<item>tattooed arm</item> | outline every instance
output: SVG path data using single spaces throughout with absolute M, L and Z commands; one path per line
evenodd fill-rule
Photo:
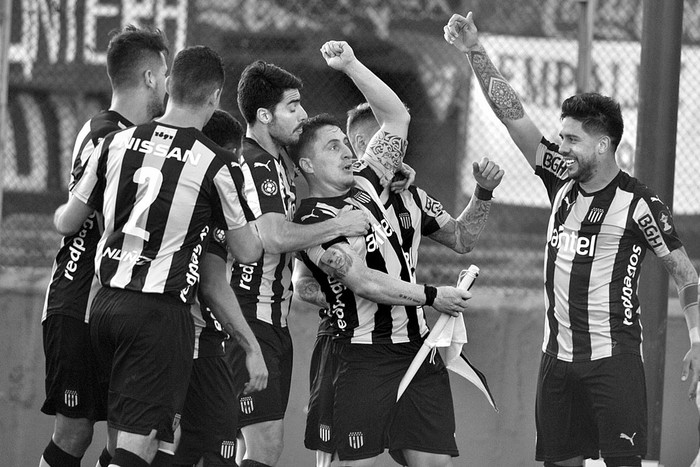
M 499 166 L 486 158 L 484 158 L 479 162 L 473 162 L 473 173 L 477 183 L 477 188 L 469 203 L 462 213 L 456 219 L 452 218 L 437 231 L 430 235 L 430 238 L 446 246 L 459 253 L 466 253 L 472 251 L 478 239 L 486 224 L 491 206 L 491 193 L 501 182 L 504 172 Z
M 377 166 L 374 170 L 381 169 L 382 186 L 387 186 L 401 166 L 405 153 L 407 144 L 406 140 L 410 118 L 408 111 L 403 103 L 392 89 L 355 57 L 353 50 L 347 42 L 339 41 L 328 41 L 321 49 L 324 58 L 329 66 L 344 73 L 351 78 L 370 106 L 379 124 L 380 128 L 368 144 L 365 154 L 370 156 L 370 163 Z
M 324 308 L 328 306 L 319 284 L 313 276 L 312 273 L 303 261 L 295 258 L 292 280 L 294 288 L 294 292 L 304 301 Z
M 396 305 L 416 306 L 426 304 L 425 289 L 423 285 L 406 282 L 379 271 L 369 268 L 354 250 L 346 243 L 337 243 L 325 250 L 317 261 L 318 266 L 327 274 L 336 279 L 359 296 L 376 303 Z M 459 313 L 466 310 L 467 302 L 471 295 L 468 291 L 451 287 L 438 287 L 436 297 L 433 306 L 437 311 L 455 316 Z
M 692 399 L 697 397 L 696 391 L 697 383 L 700 378 L 700 315 L 698 307 L 698 276 L 684 248 L 679 248 L 667 255 L 659 258 L 674 281 L 677 288 L 681 306 L 683 310 L 688 328 L 691 347 L 683 359 L 682 380 L 690 380 L 689 395 Z
M 517 94 L 493 63 L 478 39 L 478 33 L 470 11 L 465 18 L 455 13 L 444 28 L 444 37 L 446 41 L 465 53 L 485 97 L 495 114 L 504 124 L 508 130 L 511 137 L 531 165 L 535 168 L 535 156 L 538 145 L 543 135 L 525 111 Z

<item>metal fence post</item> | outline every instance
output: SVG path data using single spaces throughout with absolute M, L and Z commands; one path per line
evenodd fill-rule
M 591 60 L 595 13 L 597 0 L 579 0 L 578 43 L 578 62 L 576 78 L 576 88 L 577 93 L 587 92 L 591 90 L 591 79 L 592 65 Z
M 6 156 L 7 146 L 5 127 L 9 122 L 6 121 L 7 115 L 9 68 L 8 60 L 10 40 L 10 26 L 12 6 L 12 0 L 0 0 L 0 230 L 2 225 L 2 215 L 4 180 L 4 160 Z M 3 237 L 0 234 L 0 243 Z
M 644 4 L 641 49 L 639 104 L 637 138 L 635 161 L 635 176 L 654 190 L 672 210 L 678 108 L 683 0 L 669 0 L 665 1 L 645 0 Z M 647 264 L 641 278 L 639 288 L 645 334 L 644 355 L 646 368 L 649 422 L 648 441 L 648 458 L 658 460 L 660 455 L 666 339 L 668 292 L 669 281 L 667 273 L 659 261 L 654 260 Z M 675 367 L 671 377 L 676 378 L 681 376 Z

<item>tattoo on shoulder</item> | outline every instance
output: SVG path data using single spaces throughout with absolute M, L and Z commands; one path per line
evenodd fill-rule
M 500 120 L 517 120 L 524 117 L 524 109 L 515 91 L 505 79 L 491 61 L 483 48 L 483 46 L 468 53 L 468 57 L 475 73 L 491 107 Z
M 352 266 L 353 260 L 349 253 L 334 245 L 325 252 L 321 258 L 321 263 L 326 266 L 326 271 L 333 277 L 340 279 L 346 277 L 349 270 Z
M 394 172 L 400 167 L 404 157 L 407 146 L 407 140 L 398 136 L 392 135 L 381 130 L 372 138 L 368 150 L 373 158 L 381 162 L 384 167 Z

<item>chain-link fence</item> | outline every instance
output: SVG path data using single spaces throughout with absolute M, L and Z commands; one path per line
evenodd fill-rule
M 227 65 L 227 80 L 221 106 L 240 118 L 236 105 L 235 85 L 244 66 L 258 58 L 280 65 L 304 79 L 303 104 L 310 115 L 326 111 L 342 118 L 346 110 L 363 99 L 346 76 L 327 68 L 318 51 L 324 40 L 341 39 L 350 42 L 358 56 L 396 91 L 412 111 L 407 162 L 418 170 L 418 184 L 442 201 L 454 215 L 464 207 L 473 188 L 469 162 L 487 155 L 507 169 L 506 179 L 498 190 L 489 225 L 476 251 L 466 260 L 428 241 L 423 248 L 421 274 L 434 282 L 449 283 L 466 261 L 482 265 L 482 284 L 506 288 L 539 288 L 547 202 L 543 188 L 483 99 L 464 57 L 442 40 L 442 27 L 452 13 L 472 10 L 484 44 L 494 61 L 521 96 L 531 117 L 549 137 L 556 138 L 560 102 L 575 91 L 579 2 L 572 0 L 485 0 L 463 1 L 435 0 L 293 0 L 5 0 L 12 2 L 8 115 L 5 139 L 2 218 L 0 224 L 0 265 L 49 266 L 60 240 L 51 227 L 52 211 L 65 200 L 72 145 L 79 128 L 96 110 L 109 106 L 109 87 L 104 65 L 109 30 L 128 24 L 154 25 L 166 31 L 174 51 L 193 44 L 206 44 L 220 51 Z M 621 167 L 632 172 L 637 120 L 642 0 L 598 0 L 595 22 L 592 81 L 595 89 L 620 100 L 627 128 L 618 153 Z M 700 1 L 685 0 L 674 210 L 675 219 L 692 257 L 699 259 L 700 209 L 697 179 L 700 174 L 700 160 L 693 151 L 700 145 L 700 133 L 694 130 L 700 108 Z

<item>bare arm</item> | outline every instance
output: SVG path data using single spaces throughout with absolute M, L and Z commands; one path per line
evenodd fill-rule
M 478 32 L 472 18 L 473 13 L 469 12 L 466 17 L 456 14 L 451 17 L 448 23 L 444 28 L 444 36 L 446 41 L 465 53 L 485 97 L 495 114 L 507 128 L 512 139 L 526 158 L 532 167 L 536 165 L 536 150 L 543 135 L 525 111 L 517 94 L 493 63 L 483 46 L 478 42 Z
M 235 294 L 227 282 L 226 277 L 226 261 L 214 254 L 205 254 L 200 266 L 201 284 L 201 292 L 215 317 L 222 327 L 243 349 L 246 353 L 246 365 L 250 378 L 246 384 L 244 392 L 248 393 L 263 390 L 267 385 L 268 371 L 258 341 L 243 316 Z
M 295 293 L 304 301 L 324 308 L 328 306 L 324 295 L 321 290 L 320 284 L 316 280 L 307 266 L 301 261 L 295 258 L 292 280 Z
M 319 267 L 330 276 L 335 278 L 359 296 L 377 303 L 396 305 L 415 306 L 425 304 L 427 299 L 424 286 L 403 281 L 392 277 L 385 273 L 369 268 L 347 243 L 338 243 L 328 248 L 322 255 L 319 261 Z M 471 295 L 468 291 L 450 287 L 439 287 L 433 306 L 437 311 L 455 316 L 459 313 L 466 310 L 467 302 Z
M 696 388 L 700 373 L 700 314 L 698 308 L 698 276 L 684 248 L 679 248 L 660 258 L 669 274 L 673 279 L 676 285 L 688 328 L 691 347 L 683 359 L 682 379 L 686 380 L 690 375 L 690 383 L 689 394 L 691 398 L 696 397 Z
M 491 193 L 501 182 L 504 172 L 499 166 L 486 158 L 483 158 L 479 163 L 475 162 L 472 164 L 474 176 L 477 182 L 477 188 L 468 205 L 456 219 L 452 219 L 437 231 L 430 235 L 432 239 L 446 246 L 459 253 L 466 253 L 472 251 L 486 224 L 491 206 Z
M 72 194 L 68 202 L 58 207 L 54 214 L 54 225 L 57 231 L 64 236 L 71 235 L 77 232 L 85 221 L 95 210 L 74 196 Z
M 358 209 L 343 208 L 335 218 L 313 224 L 300 224 L 289 222 L 281 213 L 265 213 L 254 221 L 261 235 L 265 251 L 276 254 L 301 250 L 325 243 L 340 236 L 353 236 L 364 235 L 369 227 L 369 219 L 366 213 Z
M 263 255 L 263 243 L 261 238 L 255 227 L 252 223 L 248 223 L 237 229 L 226 231 L 226 240 L 229 250 L 235 259 L 242 263 L 251 263 L 256 261 Z

